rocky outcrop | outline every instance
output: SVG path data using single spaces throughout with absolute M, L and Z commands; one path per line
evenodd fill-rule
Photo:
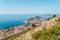
M 29 19 L 24 21 L 24 23 L 30 25 L 34 25 L 39 24 L 39 26 L 42 22 L 42 21 L 46 20 L 41 17 L 37 16 L 35 18 L 31 18 Z

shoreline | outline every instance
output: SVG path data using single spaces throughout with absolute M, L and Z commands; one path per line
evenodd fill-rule
M 5 28 L 0 29 L 0 37 L 1 39 L 7 37 L 11 36 L 15 34 L 19 33 L 31 28 L 35 28 L 33 27 L 38 25 L 35 24 L 41 25 L 39 24 L 45 19 L 40 18 L 42 17 L 37 16 L 33 18 L 28 19 L 30 20 L 25 21 L 25 23 L 21 25 L 17 26 L 13 26 Z
M 13 18 L 13 20 L 10 18 L 9 17 L 11 17 L 11 15 L 9 16 L 9 15 L 6 15 L 7 17 L 4 16 L 4 15 L 0 17 L 4 17 L 0 20 L 0 28 L 10 27 L 9 26 L 15 26 L 15 25 L 18 26 L 25 23 L 23 23 L 24 20 L 28 20 L 28 19 L 32 18 L 31 16 L 32 16 L 32 14 L 30 16 L 28 14 L 26 14 L 26 19 L 25 19 L 25 16 L 21 17 L 22 15 L 21 16 L 17 16 L 17 15 L 14 16 L 13 14 L 12 17 L 14 17 L 17 16 L 17 18 Z M 53 14 L 43 14 L 41 15 L 41 14 L 38 15 L 37 13 L 36 15 L 33 15 L 35 17 L 35 16 L 39 16 L 39 17 L 47 18 L 53 15 Z M 7 22 L 7 19 L 11 19 L 11 23 L 10 22 Z M 58 17 L 60 14 L 56 14 Z M 20 17 L 24 19 L 22 19 L 20 20 Z M 5 21 L 3 19 L 6 19 Z M 17 19 L 17 21 L 15 19 Z M 21 23 L 19 23 L 21 21 Z M 23 14 L 24 15 L 24 14 Z M 8 18 L 7 18 L 8 17 Z M 23 17 L 24 17 L 24 18 Z M 18 18 L 19 18 L 19 19 Z M 9 21 L 9 20 L 8 20 Z M 15 21 L 14 20 L 15 20 Z M 20 21 L 19 21 L 20 20 Z M 16 22 L 15 22 L 16 21 Z M 17 22 L 17 23 L 16 23 Z

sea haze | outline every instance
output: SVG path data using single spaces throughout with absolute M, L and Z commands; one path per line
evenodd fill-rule
M 38 16 L 45 18 L 51 17 L 53 14 L 32 14 L 34 15 L 30 14 L 24 14 L 26 15 L 19 14 L 21 15 L 0 15 L 0 28 L 4 28 L 8 27 L 21 25 L 24 24 L 24 20 L 28 20 L 28 19 L 33 17 Z M 58 17 L 60 14 L 56 14 Z

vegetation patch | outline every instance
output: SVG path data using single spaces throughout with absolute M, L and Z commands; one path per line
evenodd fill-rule
M 60 24 L 55 24 L 57 25 L 53 25 L 51 28 L 42 30 L 41 32 L 41 30 L 37 32 L 32 35 L 32 40 L 60 40 Z
M 60 22 L 60 17 L 55 21 Z

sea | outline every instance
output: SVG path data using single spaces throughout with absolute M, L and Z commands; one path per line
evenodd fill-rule
M 9 15 L 5 14 L 7 15 L 0 15 L 0 28 L 5 28 L 9 27 L 18 26 L 24 24 L 24 21 L 37 16 L 44 18 L 48 18 L 53 16 L 55 14 L 21 14 L 17 15 L 19 14 L 15 15 Z M 60 16 L 60 14 L 57 14 L 55 15 Z

